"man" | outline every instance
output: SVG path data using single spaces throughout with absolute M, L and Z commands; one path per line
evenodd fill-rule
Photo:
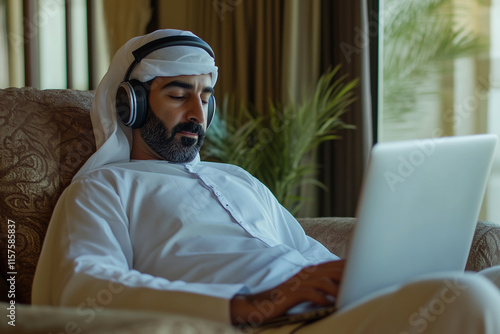
M 217 79 L 217 69 L 210 47 L 189 32 L 162 30 L 131 40 L 118 51 L 97 90 L 91 113 L 98 149 L 77 174 L 58 202 L 51 221 L 34 280 L 33 299 L 34 304 L 70 305 L 82 310 L 90 306 L 136 309 L 181 313 L 229 323 L 256 325 L 284 314 L 289 309 L 304 302 L 330 306 L 337 293 L 344 262 L 306 235 L 298 223 L 276 200 L 268 189 L 246 172 L 235 166 L 200 161 L 198 153 L 214 111 L 213 88 Z M 323 332 L 332 327 L 339 333 L 371 331 L 380 332 L 426 332 L 481 333 L 500 333 L 500 294 L 494 285 L 483 277 L 457 276 L 417 282 L 369 300 L 359 306 L 332 315 L 305 328 L 306 332 Z M 441 294 L 451 301 L 439 316 L 421 311 Z M 294 325 L 273 330 L 288 332 Z M 474 305 L 474 312 L 467 309 L 467 305 Z

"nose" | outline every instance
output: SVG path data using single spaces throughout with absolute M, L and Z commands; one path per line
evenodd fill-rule
M 203 124 L 205 121 L 205 106 L 200 96 L 193 96 L 191 100 L 192 100 L 189 107 L 187 115 L 188 120 L 197 124 Z

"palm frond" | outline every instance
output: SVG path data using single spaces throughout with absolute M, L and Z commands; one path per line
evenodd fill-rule
M 476 55 L 486 49 L 487 43 L 482 37 L 457 23 L 457 17 L 468 13 L 471 9 L 466 6 L 459 6 L 452 0 L 385 0 L 385 9 L 382 23 L 384 32 L 383 87 L 384 115 L 385 119 L 398 119 L 414 110 L 419 98 L 438 93 L 435 89 L 428 89 L 427 84 L 432 78 L 452 73 L 451 60 L 461 57 Z

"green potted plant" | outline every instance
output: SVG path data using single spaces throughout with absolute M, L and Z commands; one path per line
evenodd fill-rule
M 347 80 L 346 76 L 338 76 L 339 66 L 321 76 L 312 94 L 303 98 L 301 103 L 278 106 L 271 103 L 267 113 L 253 113 L 246 107 L 240 106 L 237 113 L 232 111 L 237 107 L 226 98 L 219 110 L 216 118 L 211 126 L 202 154 L 204 159 L 219 162 L 231 163 L 244 168 L 266 185 L 283 205 L 293 213 L 297 213 L 303 199 L 296 195 L 300 186 L 308 183 L 323 186 L 314 176 L 318 166 L 314 163 L 304 163 L 304 158 L 325 141 L 339 139 L 339 130 L 353 127 L 342 121 L 341 116 L 346 112 L 347 108 L 355 99 L 353 89 L 358 85 L 358 80 Z

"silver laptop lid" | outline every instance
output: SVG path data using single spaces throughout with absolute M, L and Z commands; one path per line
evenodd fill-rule
M 442 271 L 464 270 L 492 163 L 496 135 L 475 135 L 470 136 L 439 138 L 424 140 L 384 143 L 375 145 L 371 153 L 369 165 L 365 178 L 357 212 L 358 219 L 353 236 L 337 303 L 337 307 L 341 308 L 384 288 L 400 284 L 419 276 Z

